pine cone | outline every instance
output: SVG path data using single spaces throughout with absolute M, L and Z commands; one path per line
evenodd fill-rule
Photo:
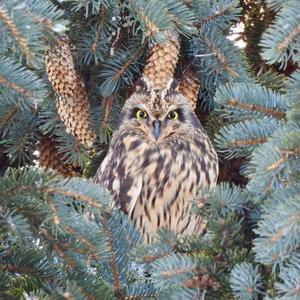
M 66 127 L 66 131 L 72 134 L 80 142 L 88 147 L 92 145 L 95 139 L 95 134 L 92 129 L 90 124 L 91 120 L 90 103 L 84 85 L 76 71 L 68 40 L 67 38 L 62 38 L 55 41 L 45 55 L 46 61 L 46 68 L 49 80 L 58 96 L 57 108 L 60 116 Z
M 180 45 L 178 35 L 174 33 L 169 33 L 170 40 L 163 44 L 158 44 L 153 47 L 150 51 L 150 55 L 145 66 L 143 76 L 149 83 L 151 88 L 155 90 L 161 90 L 165 89 L 172 78 L 173 78 L 177 62 L 179 57 Z
M 58 143 L 54 141 L 54 139 L 48 136 L 44 136 L 41 140 L 39 146 L 39 165 L 47 169 L 52 169 L 57 171 L 61 174 L 65 176 L 79 176 L 80 174 L 80 167 L 64 162 L 62 158 L 62 154 L 59 153 L 56 147 L 57 147 Z
M 178 87 L 178 91 L 188 99 L 191 103 L 194 110 L 195 110 L 197 103 L 198 95 L 200 88 L 200 82 L 197 75 L 193 70 L 189 68 L 182 76 L 179 83 Z

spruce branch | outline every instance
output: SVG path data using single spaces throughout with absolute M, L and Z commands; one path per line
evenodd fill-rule
M 200 27 L 206 24 L 207 25 L 221 29 L 222 31 L 227 29 L 233 22 L 237 21 L 240 15 L 241 11 L 238 1 L 234 0 L 218 1 L 214 0 L 214 1 L 195 2 L 194 3 L 194 9 L 198 19 L 195 25 Z
M 291 0 L 266 0 L 266 2 L 269 8 L 274 10 L 276 11 L 280 9 L 289 1 Z
M 117 299 L 122 300 L 121 287 L 119 276 L 120 276 L 118 271 L 116 258 L 115 254 L 114 241 L 110 231 L 109 224 L 107 219 L 105 215 L 102 215 L 102 222 L 105 236 L 107 237 L 109 249 L 111 254 L 111 271 L 113 276 L 114 288 L 114 294 L 116 298 Z
M 33 55 L 28 45 L 28 40 L 21 33 L 17 27 L 15 23 L 10 17 L 8 12 L 5 8 L 5 7 L 1 5 L 0 8 L 0 19 L 8 29 L 11 33 L 14 38 L 18 43 L 20 47 L 25 55 L 27 61 L 31 61 L 32 55 Z
M 279 43 L 277 47 L 279 51 L 284 52 L 282 51 L 286 51 L 289 46 L 292 42 L 300 33 L 300 22 L 289 34 L 281 43 Z
M 133 80 L 136 74 L 140 74 L 140 66 L 141 64 L 140 59 L 143 53 L 145 44 L 140 44 L 140 40 L 138 39 L 132 42 L 134 43 L 129 47 L 124 47 L 120 49 L 117 53 L 103 64 L 103 69 L 99 75 L 99 77 L 103 77 L 103 81 L 100 86 L 100 92 L 103 97 L 108 97 L 117 94 L 122 87 L 126 84 L 133 84 Z M 136 48 L 132 46 L 135 44 L 136 46 Z M 139 45 L 136 45 L 138 41 Z
M 41 79 L 37 77 L 36 73 L 28 69 L 10 58 L 0 57 L 0 83 L 7 88 L 12 90 L 19 94 L 26 100 L 30 100 L 32 103 L 37 102 L 41 102 L 46 95 L 47 91 L 45 83 Z
M 15 117 L 19 110 L 19 109 L 16 105 L 12 105 L 9 109 L 10 110 L 4 111 L 4 114 L 1 114 L 0 125 L 0 130 L 5 132 L 5 130 L 9 127 L 9 123 L 11 123 L 13 118 Z
M 286 110 L 288 109 L 288 104 L 283 96 L 271 90 L 254 83 L 236 83 L 233 85 L 227 84 L 220 87 L 217 91 L 215 100 L 219 104 L 225 107 L 225 116 L 228 118 L 239 120 L 268 116 L 278 119 L 285 119 Z
M 286 113 L 282 112 L 268 108 L 262 107 L 258 105 L 243 103 L 241 102 L 237 99 L 231 99 L 227 102 L 230 106 L 240 108 L 244 110 L 248 110 L 250 111 L 262 113 L 276 118 L 281 119 L 285 118 L 285 114 Z
M 235 266 L 231 272 L 230 281 L 230 285 L 235 295 L 238 299 L 245 300 L 251 300 L 258 299 L 258 295 L 262 293 L 261 291 L 262 287 L 261 276 L 258 271 L 258 267 L 254 268 L 251 264 L 247 263 L 243 263 Z
M 288 1 L 282 7 L 278 13 L 276 17 L 275 22 L 266 30 L 262 36 L 261 42 L 262 52 L 262 57 L 270 63 L 280 63 L 280 67 L 286 68 L 287 64 L 290 59 L 297 61 L 297 56 L 299 42 L 300 24 L 300 19 L 297 10 L 299 9 L 299 5 L 298 1 Z
M 283 124 L 276 119 L 264 117 L 266 118 L 259 119 L 247 120 L 238 122 L 225 126 L 223 126 L 215 138 L 216 144 L 220 150 L 219 151 L 225 154 L 227 158 L 239 157 L 243 157 L 251 154 L 254 149 L 259 145 L 263 144 L 267 142 L 268 136 L 269 138 L 276 129 Z
M 239 74 L 231 67 L 230 67 L 224 54 L 220 51 L 218 46 L 214 43 L 212 39 L 210 39 L 207 35 L 203 35 L 203 40 L 206 44 L 211 53 L 216 56 L 222 68 L 226 71 L 233 77 L 239 77 Z

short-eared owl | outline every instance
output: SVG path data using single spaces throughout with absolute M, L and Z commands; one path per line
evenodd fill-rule
M 200 217 L 190 213 L 191 202 L 202 187 L 206 185 L 215 184 L 218 174 L 218 161 L 216 153 L 196 116 L 189 101 L 172 87 L 164 91 L 149 91 L 146 83 L 142 81 L 135 92 L 126 102 L 121 114 L 120 125 L 113 135 L 108 153 L 97 172 L 95 181 L 110 191 L 121 208 L 133 221 L 144 237 L 145 242 L 152 242 L 157 229 L 164 227 L 183 234 L 201 234 L 204 224 Z

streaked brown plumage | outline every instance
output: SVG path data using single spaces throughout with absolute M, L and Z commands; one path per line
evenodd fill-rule
M 205 224 L 201 218 L 190 213 L 191 202 L 195 197 L 197 193 L 203 186 L 215 184 L 218 174 L 218 161 L 216 153 L 195 114 L 190 103 L 187 99 L 172 88 L 162 91 L 147 91 L 147 85 L 138 87 L 137 91 L 128 99 L 122 111 L 120 125 L 113 135 L 108 153 L 97 172 L 94 180 L 110 191 L 123 211 L 128 214 L 144 237 L 144 242 L 152 242 L 158 228 L 166 227 L 180 234 L 200 234 Z

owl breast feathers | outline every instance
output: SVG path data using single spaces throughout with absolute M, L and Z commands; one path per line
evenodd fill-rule
M 158 228 L 168 228 L 179 234 L 200 234 L 206 223 L 198 216 L 191 214 L 190 210 L 192 202 L 203 186 L 215 184 L 218 176 L 218 159 L 215 151 L 196 116 L 188 100 L 171 88 L 162 92 L 148 91 L 147 86 L 143 84 L 126 102 L 121 114 L 120 125 L 113 135 L 108 153 L 97 172 L 95 181 L 109 190 L 123 211 L 128 214 L 142 234 L 145 242 L 152 242 L 155 238 L 155 233 Z

